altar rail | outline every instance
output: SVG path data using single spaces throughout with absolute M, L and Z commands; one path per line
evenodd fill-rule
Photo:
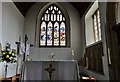
M 103 50 L 102 42 L 100 42 L 102 41 L 98 42 L 92 45 L 87 47 L 86 50 L 85 57 L 86 61 L 86 65 L 87 65 L 89 70 L 91 70 L 101 73 L 103 73 L 103 66 L 102 62 Z

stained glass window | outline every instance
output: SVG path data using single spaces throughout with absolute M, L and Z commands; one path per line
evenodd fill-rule
M 99 10 L 97 10 L 93 15 L 93 24 L 94 36 L 95 42 L 102 40 L 101 39 L 101 34 L 100 21 L 100 17 Z
M 40 27 L 40 46 L 53 46 L 51 47 L 56 46 L 66 46 L 66 19 L 63 13 L 60 8 L 55 5 L 52 5 L 48 7 L 44 12 L 40 20 L 41 20 Z

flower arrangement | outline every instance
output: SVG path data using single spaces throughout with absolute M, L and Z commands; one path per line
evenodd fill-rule
M 8 63 L 10 62 L 11 63 L 15 63 L 17 60 L 17 58 L 15 54 L 16 54 L 16 50 L 15 49 L 11 49 L 10 46 L 9 42 L 8 44 L 7 42 L 4 50 L 3 48 L 1 51 L 2 56 L 1 56 L 0 60 L 4 62 L 4 61 Z

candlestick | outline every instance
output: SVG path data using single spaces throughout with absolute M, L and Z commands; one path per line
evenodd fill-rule
M 51 55 L 52 61 L 55 59 L 53 58 L 55 54 L 53 53 Z
M 74 61 L 74 50 L 72 50 L 72 58 Z
M 72 50 L 72 54 L 74 57 L 74 50 Z

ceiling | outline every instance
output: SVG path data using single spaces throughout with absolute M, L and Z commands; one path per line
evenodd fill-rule
M 20 11 L 23 15 L 24 17 L 26 14 L 26 13 L 30 7 L 36 3 L 37 2 L 14 2 L 14 3 L 16 6 Z M 70 2 L 70 4 L 71 4 L 79 11 L 81 18 L 88 7 L 89 7 L 90 3 L 91 2 Z

